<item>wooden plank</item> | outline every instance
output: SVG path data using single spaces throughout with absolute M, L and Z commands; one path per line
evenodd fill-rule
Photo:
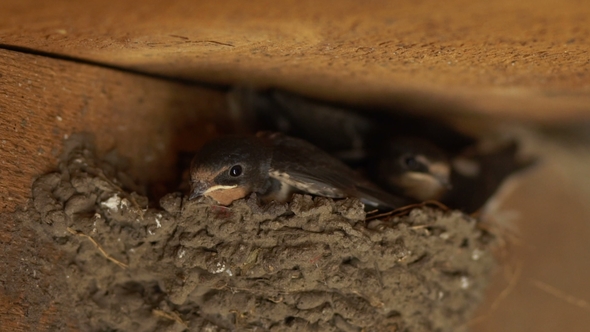
M 576 0 L 512 1 L 508 0 L 392 1 L 382 0 L 366 2 L 351 0 L 306 1 L 230 0 L 224 2 L 179 0 L 171 1 L 66 1 L 5 0 L 0 3 L 0 43 L 72 56 L 163 75 L 227 84 L 246 81 L 261 85 L 279 86 L 313 96 L 351 103 L 405 107 L 415 111 L 440 114 L 491 114 L 502 118 L 531 119 L 549 121 L 589 118 L 590 90 L 590 5 Z

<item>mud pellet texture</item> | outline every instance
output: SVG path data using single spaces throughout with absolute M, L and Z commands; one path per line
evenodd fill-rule
M 85 330 L 162 331 L 461 331 L 480 301 L 494 266 L 490 236 L 478 228 L 475 220 L 459 212 L 446 212 L 431 208 L 417 208 L 406 214 L 367 222 L 362 203 L 355 199 L 335 201 L 321 197 L 295 196 L 291 203 L 260 206 L 255 195 L 226 207 L 216 205 L 208 199 L 189 201 L 179 193 L 171 193 L 149 206 L 146 198 L 122 186 L 117 167 L 95 158 L 91 145 L 80 143 L 69 150 L 56 172 L 41 177 L 33 185 L 34 197 L 29 215 L 40 235 L 52 239 L 63 252 L 64 270 L 58 277 L 66 279 L 67 289 L 60 293 L 62 300 L 75 301 L 81 327 Z

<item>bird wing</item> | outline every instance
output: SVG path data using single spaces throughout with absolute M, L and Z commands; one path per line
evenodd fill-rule
M 271 168 L 270 176 L 300 191 L 316 195 L 334 198 L 342 198 L 348 196 L 341 188 L 336 187 L 331 183 L 327 183 L 326 180 L 317 175 L 311 176 L 307 173 L 295 172 L 291 170 L 279 170 Z
M 368 205 L 384 209 L 396 208 L 411 203 L 406 200 L 386 193 L 377 187 L 340 161 L 334 158 L 322 150 L 303 140 L 276 133 L 260 133 L 259 137 L 271 140 L 274 147 L 273 158 L 271 162 L 270 176 L 299 190 L 308 193 L 333 198 L 356 197 Z
M 274 147 L 270 176 L 301 190 L 309 193 L 334 198 L 342 198 L 350 195 L 350 192 L 354 191 L 354 181 L 350 175 L 354 172 L 341 162 L 327 154 L 322 150 L 303 140 L 276 133 L 272 134 L 268 133 Z

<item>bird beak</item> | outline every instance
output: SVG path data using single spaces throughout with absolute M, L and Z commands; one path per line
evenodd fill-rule
M 191 190 L 189 198 L 189 200 L 192 200 L 202 196 L 207 192 L 210 187 L 211 186 L 207 183 L 202 181 L 197 181 L 199 182 L 192 182 L 191 185 Z
M 450 166 L 445 163 L 435 163 L 430 165 L 429 170 L 429 171 L 444 188 L 448 190 L 452 189 L 452 185 L 450 179 Z

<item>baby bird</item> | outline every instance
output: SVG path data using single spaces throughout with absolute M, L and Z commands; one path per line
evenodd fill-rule
M 193 158 L 190 171 L 191 192 L 190 199 L 202 196 L 211 197 L 220 204 L 227 205 L 254 192 L 261 196 L 263 200 L 283 202 L 288 201 L 293 193 L 302 193 L 333 198 L 358 197 L 366 206 L 382 210 L 393 209 L 412 203 L 412 200 L 407 199 L 390 194 L 382 190 L 337 159 L 306 141 L 279 133 L 259 132 L 256 136 L 238 137 L 222 137 L 208 142 Z

